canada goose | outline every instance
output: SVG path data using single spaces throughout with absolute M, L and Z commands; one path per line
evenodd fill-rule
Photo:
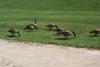
M 34 23 L 30 24 L 31 25 L 36 29 L 38 29 L 37 25 L 37 21 L 38 20 L 34 19 Z
M 66 31 L 61 31 L 61 34 L 63 34 L 63 36 L 68 38 L 69 36 L 74 35 L 76 39 L 76 35 L 75 32 L 72 32 L 68 30 L 64 30 Z
M 62 28 L 58 28 L 57 24 L 56 26 L 55 24 L 56 29 L 54 31 L 58 32 L 55 34 L 60 35 L 61 33 L 59 32 L 63 31 L 61 32 L 66 31 Z
M 28 31 L 32 31 L 35 30 L 34 26 L 32 25 L 27 25 L 24 29 Z
M 45 26 L 48 27 L 49 30 L 53 30 L 56 26 L 55 24 L 51 24 L 51 23 Z
M 76 35 L 75 32 L 71 32 L 71 31 L 60 28 L 56 25 L 56 29 L 53 31 L 56 31 L 59 36 L 60 34 L 64 36 L 64 38 L 67 37 L 67 38 L 72 35 L 74 35 L 76 39 Z
M 23 29 L 30 31 L 32 31 L 39 28 L 37 28 L 37 22 L 35 18 L 34 22 L 35 21 L 34 23 L 26 25 L 27 26 Z
M 13 35 L 11 36 L 15 36 L 15 34 L 18 34 L 18 37 L 20 37 L 20 34 L 18 30 L 16 29 L 10 29 L 7 31 Z
M 92 30 L 88 33 L 94 33 L 94 36 L 98 36 L 96 35 L 100 34 L 100 29 L 95 29 L 93 30 Z

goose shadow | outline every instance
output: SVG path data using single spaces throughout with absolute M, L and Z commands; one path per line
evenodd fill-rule
M 70 40 L 70 38 L 55 38 L 55 40 Z
M 7 37 L 17 37 L 19 36 L 7 35 Z
M 96 35 L 90 35 L 87 37 L 100 37 L 99 35 L 95 36 Z

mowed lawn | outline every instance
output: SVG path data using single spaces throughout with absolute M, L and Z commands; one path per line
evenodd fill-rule
M 92 35 L 88 32 L 91 30 L 96 28 L 100 28 L 100 1 L 98 0 L 0 0 L 0 39 L 14 40 L 17 41 L 31 42 L 46 43 L 61 45 L 75 47 L 91 48 L 96 49 L 100 49 L 100 35 L 97 37 L 89 37 Z M 76 33 L 77 37 L 78 38 L 74 38 L 72 35 L 70 38 L 70 39 L 65 40 L 64 41 L 63 36 L 57 36 L 54 31 L 48 31 L 45 25 L 50 24 L 48 23 L 52 23 L 56 24 L 61 28 L 63 28 L 67 30 L 73 31 Z M 36 17 L 39 29 L 40 30 L 36 30 L 33 32 L 26 32 L 24 29 L 24 27 L 28 24 L 32 23 L 34 21 L 34 17 L 35 19 Z M 9 35 L 8 30 L 8 29 L 12 29 L 10 28 L 16 28 L 20 31 L 21 35 L 21 37 L 14 37 L 12 38 L 6 36 Z
M 1 9 L 0 12 L 0 38 L 3 39 L 14 40 L 28 42 L 32 42 L 47 43 L 60 45 L 76 47 L 84 47 L 89 48 L 100 49 L 100 36 L 96 37 L 90 37 L 91 33 L 90 35 L 89 32 L 91 29 L 100 28 L 100 12 L 88 11 L 41 11 L 25 10 L 13 10 Z M 49 23 L 53 23 L 58 25 L 59 27 L 64 28 L 69 30 L 74 31 L 76 32 L 77 38 L 74 38 L 72 35 L 70 39 L 66 40 L 63 39 L 63 36 L 56 36 L 54 31 L 48 31 L 46 27 L 44 26 Z M 38 23 L 39 30 L 35 30 L 34 32 L 26 32 L 24 29 L 24 27 L 28 24 L 32 23 L 34 20 L 35 17 L 37 19 L 37 23 Z M 16 28 L 20 31 L 21 35 L 21 37 L 14 37 L 12 38 L 6 36 L 10 34 L 6 31 L 11 28 Z

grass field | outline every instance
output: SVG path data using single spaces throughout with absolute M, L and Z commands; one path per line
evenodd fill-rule
M 92 29 L 99 28 L 100 28 L 100 7 L 99 9 L 100 3 L 99 5 L 100 1 L 98 0 L 73 0 L 75 1 L 69 0 L 61 0 L 63 1 L 57 0 L 29 0 L 9 0 L 3 1 L 5 0 L 0 0 L 1 1 L 0 4 L 0 38 L 3 39 L 13 40 L 29 42 L 35 42 L 46 43 L 59 44 L 57 45 L 61 44 L 65 46 L 78 47 L 91 48 L 96 49 L 100 49 L 100 36 L 98 37 L 90 37 L 89 31 Z M 45 25 L 49 23 L 54 23 L 61 27 L 62 28 L 68 29 L 76 32 L 77 37 L 76 39 L 72 38 L 67 40 L 59 39 L 62 38 L 64 37 L 62 36 L 54 36 L 55 32 L 51 31 L 47 31 Z M 24 28 L 26 24 L 33 23 L 31 22 L 35 19 L 33 18 L 37 18 L 37 21 L 39 26 L 39 30 L 37 30 L 33 32 L 28 32 L 24 31 Z M 7 31 L 9 28 L 17 28 L 21 33 L 21 37 L 17 38 L 19 37 L 10 38 L 6 36 L 9 34 Z

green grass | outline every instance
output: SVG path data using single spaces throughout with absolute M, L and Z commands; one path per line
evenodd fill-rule
M 97 11 L 99 10 L 100 12 L 100 1 L 98 0 L 0 0 L 0 8 L 1 8 L 5 9 L 3 8 L 8 9 L 18 9 L 33 10 L 48 10 L 46 11 L 50 10 L 53 11 L 57 10 L 61 11 L 70 10 L 75 10 L 73 11 L 78 10 L 82 10 L 80 11 L 85 10 L 87 10 L 92 11 L 90 10 Z
M 0 0 L 0 38 L 3 39 L 12 40 L 28 42 L 33 42 L 48 43 L 60 45 L 75 47 L 90 48 L 96 49 L 100 49 L 100 36 L 98 37 L 90 37 L 89 31 L 92 29 L 99 28 L 100 28 L 100 7 L 99 9 L 100 3 L 99 5 L 100 1 L 98 0 L 65 0 L 59 1 L 61 0 L 9 0 L 3 1 L 5 0 Z M 61 27 L 69 30 L 77 32 L 76 33 L 77 37 L 75 40 L 72 35 L 72 38 L 67 40 L 60 39 L 64 37 L 62 36 L 54 36 L 55 32 L 51 31 L 47 31 L 45 25 L 49 23 L 54 23 Z M 30 23 L 35 19 L 33 18 L 37 18 L 37 21 L 39 26 L 39 30 L 37 30 L 33 32 L 28 32 L 24 31 L 25 24 L 26 25 Z M 10 28 L 16 28 L 20 31 L 21 35 L 21 37 L 17 37 L 11 38 L 6 36 L 9 34 L 7 31 Z

